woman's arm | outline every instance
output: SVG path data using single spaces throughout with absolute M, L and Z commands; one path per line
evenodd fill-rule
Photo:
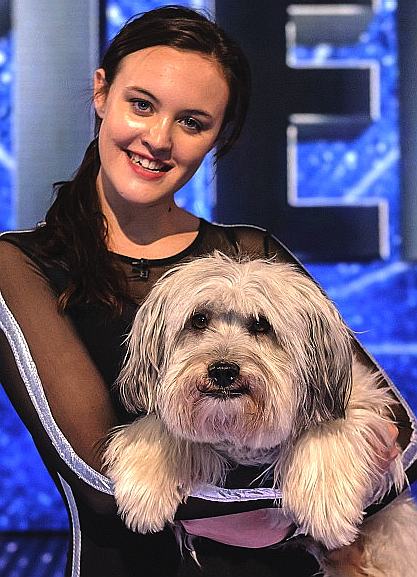
M 111 512 L 115 510 L 110 483 L 99 471 L 101 467 L 100 445 L 112 426 L 118 424 L 107 387 L 76 332 L 69 318 L 58 313 L 57 297 L 40 267 L 17 247 L 7 242 L 0 241 L 0 380 L 19 415 L 30 432 L 47 466 L 56 479 L 59 473 L 80 496 L 96 508 L 104 507 L 102 512 Z

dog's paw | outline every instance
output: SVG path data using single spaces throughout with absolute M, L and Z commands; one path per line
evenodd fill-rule
M 106 473 L 113 482 L 115 497 L 120 515 L 130 529 L 140 533 L 161 531 L 167 522 L 172 521 L 178 506 L 191 490 L 180 479 L 181 448 L 178 441 L 174 440 L 156 417 L 151 415 L 136 420 L 131 424 L 116 430 L 109 442 L 104 455 Z
M 184 494 L 179 487 L 162 487 L 156 478 L 152 483 L 149 478 L 139 483 L 137 482 L 133 485 L 126 483 L 115 483 L 115 496 L 118 507 L 118 511 L 127 527 L 133 531 L 140 533 L 157 532 L 163 530 L 166 524 L 173 521 L 177 508 L 184 498 Z

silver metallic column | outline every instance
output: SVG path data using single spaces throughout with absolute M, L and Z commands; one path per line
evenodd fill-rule
M 15 57 L 16 77 L 14 109 L 15 124 L 14 137 L 16 162 L 15 201 L 15 222 L 17 228 L 30 228 L 43 218 L 52 200 L 52 184 L 56 181 L 68 179 L 79 165 L 86 147 L 92 136 L 92 114 L 90 105 L 92 90 L 92 74 L 97 64 L 99 44 L 99 0 L 15 0 L 12 9 L 13 26 L 15 42 Z

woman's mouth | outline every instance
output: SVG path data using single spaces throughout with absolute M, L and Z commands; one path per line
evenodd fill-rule
M 168 172 L 172 167 L 158 160 L 151 160 L 140 155 L 134 153 L 128 150 L 126 152 L 129 158 L 133 164 L 138 165 L 147 170 L 154 173 Z

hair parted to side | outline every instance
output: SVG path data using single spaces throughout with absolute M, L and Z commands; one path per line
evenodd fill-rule
M 106 246 L 107 224 L 99 203 L 96 187 L 96 179 L 100 166 L 97 138 L 101 122 L 96 114 L 96 138 L 90 143 L 80 166 L 71 182 L 56 183 L 56 199 L 46 215 L 46 226 L 44 232 L 47 239 L 46 250 L 47 256 L 61 263 L 70 273 L 70 283 L 59 297 L 60 310 L 64 311 L 70 304 L 98 302 L 115 312 L 121 312 L 127 288 L 126 280 Z M 247 60 L 239 46 L 214 22 L 199 12 L 177 5 L 169 5 L 132 17 L 121 29 L 111 42 L 104 54 L 100 67 L 104 69 L 107 89 L 117 76 L 123 58 L 136 51 L 154 46 L 165 46 L 198 52 L 216 61 L 222 69 L 229 87 L 229 99 L 217 141 L 216 160 L 227 153 L 239 137 L 246 117 L 250 94 L 250 72 Z

